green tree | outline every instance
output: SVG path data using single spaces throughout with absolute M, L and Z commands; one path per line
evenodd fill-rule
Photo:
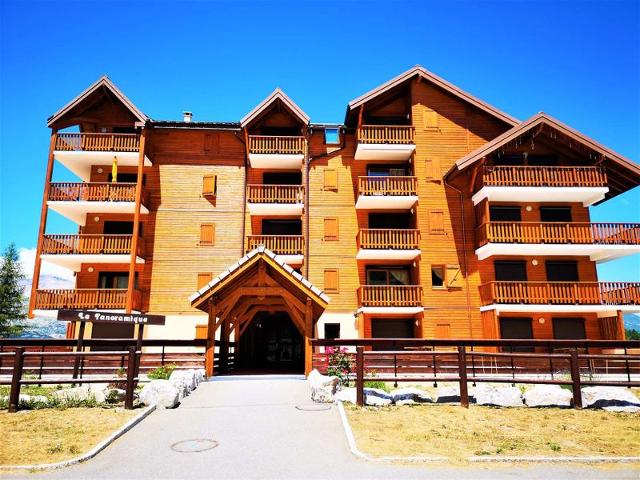
M 640 331 L 638 331 L 634 329 L 626 329 L 626 339 L 629 340 L 640 340 Z
M 4 337 L 19 334 L 24 328 L 22 321 L 27 317 L 25 305 L 25 300 L 22 287 L 20 283 L 25 279 L 15 244 L 11 243 L 5 250 L 0 267 L 0 337 Z

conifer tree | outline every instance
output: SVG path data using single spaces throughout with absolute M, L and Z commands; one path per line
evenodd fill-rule
M 0 267 L 0 337 L 12 336 L 20 333 L 24 328 L 22 321 L 27 317 L 25 305 L 25 300 L 21 283 L 25 279 L 15 244 L 11 243 L 6 249 L 3 255 Z

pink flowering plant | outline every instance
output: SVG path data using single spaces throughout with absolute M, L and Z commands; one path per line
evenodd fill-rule
M 349 376 L 352 372 L 352 361 L 351 354 L 349 354 L 347 348 L 343 347 L 335 348 L 337 347 L 326 347 L 325 352 L 328 356 L 328 365 L 327 374 L 331 376 L 335 376 L 339 378 L 341 386 L 349 386 Z

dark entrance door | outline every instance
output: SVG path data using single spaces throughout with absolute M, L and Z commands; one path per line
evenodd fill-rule
M 302 336 L 286 313 L 269 314 L 265 313 L 259 313 L 254 318 L 240 338 L 239 364 L 241 368 L 252 371 L 266 372 L 271 371 L 286 373 L 300 373 L 304 371 L 304 353 Z

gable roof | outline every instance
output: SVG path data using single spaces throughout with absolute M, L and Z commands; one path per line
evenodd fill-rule
M 105 74 L 80 94 L 50 117 L 47 121 L 47 125 L 50 127 L 75 107 L 88 98 L 93 93 L 102 87 L 108 89 L 132 114 L 139 122 L 145 122 L 150 119 L 130 101 L 115 85 Z
M 412 68 L 392 79 L 349 102 L 347 110 L 347 117 L 349 112 L 387 91 L 411 79 L 416 76 L 418 76 L 476 107 L 492 115 L 502 121 L 512 126 L 520 123 L 517 119 L 506 113 L 501 111 L 431 72 L 418 64 Z
M 310 117 L 278 87 L 272 93 L 246 115 L 240 120 L 240 124 L 243 128 L 253 120 L 255 119 L 270 106 L 273 102 L 280 100 L 302 123 L 307 124 L 310 122 Z

